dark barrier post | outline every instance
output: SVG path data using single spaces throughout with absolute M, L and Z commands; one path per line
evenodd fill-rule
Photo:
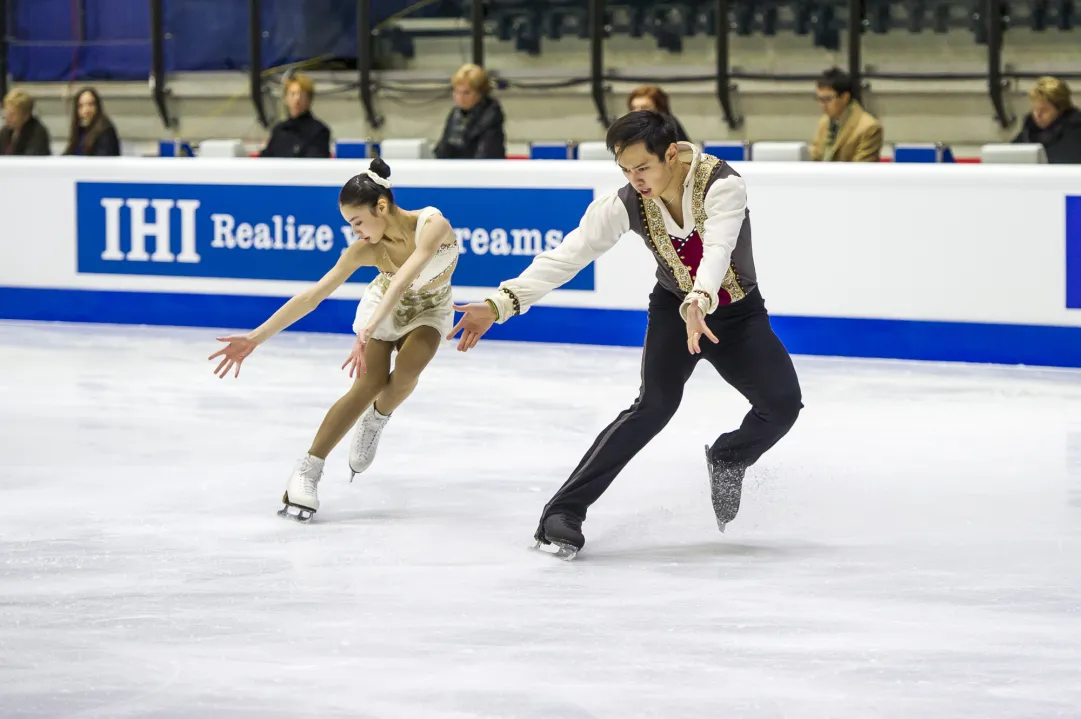
M 170 115 L 167 103 L 166 78 L 164 55 L 164 23 L 163 0 L 150 0 L 151 62 L 152 98 L 160 119 L 166 129 L 173 129 L 175 124 Z
M 611 122 L 607 113 L 604 84 L 604 54 L 603 49 L 604 33 L 604 16 L 605 0 L 589 0 L 588 9 L 588 18 L 590 29 L 590 77 L 592 96 L 598 115 L 598 119 L 606 130 Z
M 852 98 L 858 101 L 862 100 L 862 40 L 865 10 L 865 0 L 848 0 L 848 72 L 852 81 Z
M 9 5 L 8 0 L 0 0 L 0 99 L 7 95 L 8 88 L 8 23 Z
M 732 86 L 729 63 L 730 57 L 729 39 L 731 30 L 731 25 L 729 21 L 729 0 L 717 0 L 716 11 L 716 64 L 716 94 L 723 113 L 724 121 L 730 129 L 734 130 L 740 127 L 742 123 L 742 117 L 738 116 L 733 109 L 731 95 Z
M 249 0 L 249 89 L 250 97 L 256 112 L 257 119 L 263 128 L 269 128 L 270 123 L 263 100 L 262 61 L 261 49 L 262 41 L 261 14 L 262 4 L 261 0 Z
M 1004 0 L 985 0 L 987 30 L 988 64 L 987 80 L 991 102 L 995 111 L 995 119 L 1003 129 L 1013 124 L 1015 118 L 1010 114 L 1006 107 L 1003 95 L 1004 83 L 1002 72 L 1002 53 L 1004 29 Z
M 471 21 L 472 57 L 473 63 L 484 68 L 484 7 L 483 0 L 473 0 L 472 4 Z
M 357 61 L 359 80 L 359 90 L 360 98 L 365 114 L 367 122 L 372 129 L 379 129 L 383 124 L 383 118 L 377 115 L 374 105 L 372 94 L 372 82 L 371 77 L 373 61 L 373 37 L 371 17 L 371 0 L 358 0 L 357 8 L 358 56 Z

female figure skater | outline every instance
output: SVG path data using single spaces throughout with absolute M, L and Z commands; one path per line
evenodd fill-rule
M 365 471 L 372 463 L 380 434 L 395 409 L 412 393 L 421 374 L 454 324 L 450 279 L 458 259 L 458 246 L 452 227 L 435 207 L 407 211 L 395 204 L 389 180 L 390 168 L 380 159 L 374 159 L 368 170 L 350 179 L 339 193 L 340 212 L 357 237 L 332 268 L 312 287 L 289 300 L 263 324 L 248 334 L 216 338 L 229 344 L 208 358 L 223 357 L 214 372 L 223 379 L 232 369 L 237 377 L 242 362 L 257 346 L 311 312 L 361 266 L 376 266 L 381 273 L 369 284 L 358 307 L 353 328 L 357 336 L 352 350 L 342 368 L 349 367 L 353 387 L 329 409 L 305 457 L 299 460 L 284 492 L 281 516 L 308 522 L 319 507 L 317 489 L 327 455 L 357 423 L 348 461 L 353 475 Z M 398 352 L 392 370 L 391 355 L 396 348 Z

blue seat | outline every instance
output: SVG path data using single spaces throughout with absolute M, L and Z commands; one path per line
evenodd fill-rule
M 704 152 L 729 162 L 735 162 L 747 160 L 748 155 L 746 143 L 737 141 L 723 141 L 711 142 L 707 141 L 703 145 Z
M 576 147 L 574 143 L 562 142 L 536 142 L 530 144 L 530 159 L 535 160 L 563 160 L 574 159 L 576 155 Z
M 378 143 L 370 143 L 364 140 L 350 140 L 345 139 L 336 141 L 334 154 L 336 158 L 343 159 L 363 159 L 376 157 L 379 153 L 379 147 Z
M 940 143 L 913 143 L 911 144 L 897 144 L 894 149 L 894 162 L 899 163 L 951 163 L 955 162 L 952 150 Z
M 190 143 L 182 141 L 168 141 L 164 140 L 159 142 L 159 157 L 194 157 L 194 152 Z

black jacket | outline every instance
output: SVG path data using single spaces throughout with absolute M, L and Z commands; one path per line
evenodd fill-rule
M 681 141 L 690 142 L 690 138 L 689 138 L 685 129 L 674 115 L 669 115 L 669 117 L 674 123 L 676 127 L 677 133 L 677 141 Z
M 1025 117 L 1022 129 L 1014 139 L 1013 143 L 1038 143 L 1044 146 L 1050 164 L 1081 164 L 1081 110 L 1075 107 L 1068 110 L 1046 129 L 1040 129 L 1034 122 L 1031 114 Z
M 24 125 L 16 138 L 13 128 L 6 126 L 0 130 L 0 155 L 12 155 L 35 156 L 51 155 L 50 136 L 44 125 L 36 118 L 31 116 Z
M 331 133 L 328 127 L 312 115 L 309 110 L 294 118 L 287 119 L 274 126 L 267 144 L 260 153 L 260 157 L 283 158 L 329 158 Z
M 494 98 L 486 97 L 466 113 L 456 107 L 451 110 L 446 119 L 443 135 L 434 151 L 436 157 L 442 159 L 506 159 L 506 147 L 504 125 L 505 118 L 500 104 Z M 464 128 L 460 134 L 452 131 L 457 123 L 464 123 Z
M 96 156 L 120 156 L 121 152 L 119 138 L 114 125 L 108 121 L 106 126 L 96 138 L 88 152 L 83 150 L 83 138 L 85 134 L 85 128 L 80 128 L 74 144 L 65 154 Z

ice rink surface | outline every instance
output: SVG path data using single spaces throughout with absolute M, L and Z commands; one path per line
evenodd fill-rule
M 570 564 L 529 549 L 540 510 L 599 432 L 637 393 L 639 350 L 485 343 L 464 356 L 447 344 L 388 426 L 373 469 L 349 484 L 345 442 L 329 457 L 318 514 L 307 527 L 276 517 L 285 481 L 331 403 L 345 390 L 349 336 L 286 334 L 273 339 L 249 357 L 238 380 L 215 378 L 206 356 L 217 349 L 214 330 L 0 323 L 0 716 L 47 718 L 290 717 L 410 719 L 853 718 L 989 719 L 1081 716 L 1081 372 L 797 357 L 806 406 L 794 430 L 748 473 L 740 516 L 720 535 L 712 517 L 701 447 L 738 424 L 748 405 L 703 362 L 691 380 L 681 412 L 590 510 L 585 550 Z

